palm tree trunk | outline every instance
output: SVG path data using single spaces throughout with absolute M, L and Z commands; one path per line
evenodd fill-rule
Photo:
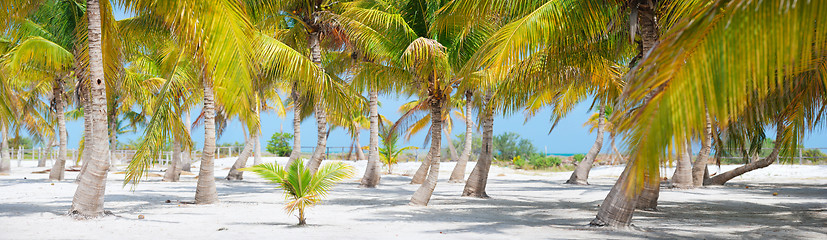
M 431 158 L 432 158 L 430 151 L 429 151 L 422 163 L 421 163 L 419 167 L 412 178 L 410 184 L 422 184 L 425 180 L 427 176 Z
M 106 87 L 104 79 L 102 50 L 101 46 L 101 21 L 99 0 L 87 0 L 89 59 L 89 79 L 91 84 L 90 95 L 91 104 L 90 109 L 91 114 L 84 117 L 90 118 L 93 129 L 92 134 L 87 136 L 85 144 L 85 150 L 89 155 L 89 160 L 86 164 L 86 170 L 75 193 L 69 213 L 80 218 L 93 218 L 102 216 L 107 173 L 110 167 L 106 152 L 109 144 L 106 140 L 107 136 L 106 111 Z
M 596 218 L 591 221 L 589 225 L 596 226 L 625 227 L 629 225 L 643 188 L 642 184 L 628 183 L 637 179 L 643 179 L 643 176 L 637 175 L 639 165 L 634 163 L 635 159 L 630 159 L 620 177 L 607 196 L 601 204 Z
M 75 180 L 76 183 L 79 183 L 84 175 L 85 175 L 88 164 L 91 160 L 91 157 L 89 151 L 87 151 L 87 140 L 91 138 L 92 134 L 93 124 L 91 118 L 85 116 L 91 116 L 92 112 L 91 109 L 91 105 L 90 94 L 88 90 L 88 86 L 87 86 L 80 90 L 82 95 L 84 106 L 83 110 L 84 112 L 84 130 L 82 151 L 81 156 L 82 166 Z
M 238 170 L 239 169 L 246 167 L 247 160 L 252 152 L 254 147 L 253 138 L 248 138 L 245 133 L 245 144 L 242 152 L 238 155 L 237 159 L 232 166 L 226 178 L 226 179 L 231 181 L 236 180 L 243 180 L 243 172 Z
M 451 156 L 451 161 L 458 161 L 459 159 L 459 155 L 454 145 L 453 146 L 453 142 L 449 132 L 447 130 L 443 129 L 443 133 L 445 134 L 449 151 Z
M 214 169 L 214 161 L 216 148 L 215 109 L 215 103 L 212 83 L 212 79 L 206 76 L 202 81 L 204 96 L 204 101 L 203 105 L 204 117 L 205 137 L 204 144 L 198 178 L 195 199 L 196 204 L 212 204 L 218 202 L 215 182 Z
M 64 105 L 63 96 L 63 79 L 57 79 L 54 88 L 53 96 L 55 103 L 55 110 L 58 123 L 59 145 L 59 152 L 57 157 L 50 172 L 49 176 L 49 180 L 60 181 L 64 180 L 65 167 L 68 141 L 68 136 L 65 123 Z
M 776 142 L 770 155 L 763 159 L 757 161 L 753 161 L 746 164 L 740 167 L 734 169 L 714 176 L 704 183 L 704 185 L 723 185 L 730 180 L 745 173 L 758 169 L 766 167 L 770 165 L 775 162 L 778 157 L 780 149 L 783 144 L 778 140 L 784 135 L 785 127 L 780 121 L 777 124 Z
M 379 127 L 378 104 L 378 91 L 373 90 L 369 92 L 369 112 L 370 128 L 368 161 L 365 173 L 360 184 L 362 186 L 371 188 L 375 187 L 379 184 L 381 176 L 379 166 L 379 153 L 378 149 L 379 141 Z M 362 151 L 360 148 L 358 151 Z
M 441 144 L 441 140 L 442 124 L 442 112 L 443 111 L 441 98 L 436 98 L 431 95 L 430 104 L 432 120 L 431 129 L 431 146 L 428 154 L 431 156 L 429 170 L 427 178 L 413 195 L 410 202 L 411 205 L 423 206 L 427 205 L 432 195 L 437 183 L 439 171 Z
M 293 145 L 291 153 L 285 167 L 291 166 L 293 162 L 300 158 L 301 152 L 301 115 L 300 98 L 298 90 L 294 84 L 292 91 L 291 96 L 293 100 L 293 109 L 294 113 L 293 124 Z
M 465 121 L 466 129 L 464 141 L 463 150 L 451 175 L 448 182 L 452 182 L 459 183 L 464 182 L 465 173 L 468 160 L 470 157 L 472 145 L 473 121 L 471 117 L 472 104 L 471 103 L 473 94 L 470 90 L 465 92 L 466 97 L 465 110 Z
M 683 153 L 681 153 L 676 164 L 676 168 L 672 178 L 671 186 L 674 188 L 687 189 L 694 188 L 693 183 L 691 153 L 690 155 L 691 150 L 690 145 L 687 141 L 684 145 Z
M 6 126 L 0 126 L 0 130 L 2 130 L 2 143 L 0 143 L 0 173 L 5 174 L 10 173 L 10 165 L 11 167 L 10 153 L 8 143 L 9 138 L 8 133 Z
M 316 122 L 317 120 L 317 129 L 318 133 L 317 138 L 317 144 L 313 154 L 310 160 L 307 164 L 307 168 L 312 172 L 316 171 L 325 157 L 326 145 L 328 135 L 326 113 L 324 108 L 321 103 L 317 103 L 314 107 Z M 310 50 L 310 58 L 320 69 L 321 67 L 320 31 L 312 31 L 308 37 L 308 42 Z M 311 29 L 319 29 L 317 27 Z
M 659 196 L 660 182 L 661 184 L 660 173 L 660 168 L 655 168 L 653 173 L 649 173 L 643 172 L 643 189 L 637 201 L 635 209 L 650 211 L 657 211 L 657 208 Z
M 584 159 L 579 163 L 578 163 L 576 168 L 571 175 L 569 180 L 566 181 L 567 184 L 584 185 L 588 185 L 588 176 L 594 162 L 602 147 L 604 139 L 605 113 L 605 107 L 602 103 L 599 108 L 598 119 L 597 135 L 596 140 Z
M 602 203 L 595 219 L 591 221 L 590 225 L 600 226 L 623 227 L 629 226 L 635 209 L 639 205 L 643 205 L 656 203 L 659 190 L 659 175 L 645 176 L 642 173 L 650 171 L 658 173 L 658 169 L 641 169 L 645 167 L 644 165 L 635 163 L 640 159 L 630 158 L 623 173 Z M 638 56 L 631 61 L 636 64 L 640 58 L 644 56 L 658 42 L 658 32 L 657 23 L 655 17 L 654 6 L 650 5 L 651 1 L 637 0 L 631 4 L 636 7 L 638 18 L 637 20 L 640 26 L 639 30 L 641 34 L 641 41 L 638 47 Z M 644 186 L 648 186 L 646 204 L 639 204 L 638 201 L 644 191 Z
M 182 166 L 181 171 L 191 172 L 191 166 L 192 162 L 191 149 L 187 149 L 187 151 L 182 154 Z M 184 114 L 184 125 L 186 126 L 187 136 L 190 136 L 191 123 L 190 114 L 189 110 L 187 109 Z
M 355 139 L 352 148 L 356 148 L 350 150 L 355 150 L 355 152 L 357 160 L 366 160 L 368 159 L 365 155 L 361 145 L 358 139 L 359 139 L 361 134 L 357 131 L 355 134 L 356 141 Z M 348 156 L 348 160 L 350 157 L 351 156 Z
M 258 118 L 258 124 L 259 128 L 253 138 L 254 144 L 253 148 L 254 152 L 254 165 L 258 165 L 264 163 L 262 162 L 261 149 L 261 137 L 262 135 L 261 130 L 260 110 L 261 104 L 258 100 L 255 108 L 256 114 Z
M 469 196 L 481 198 L 488 198 L 486 191 L 487 180 L 493 156 L 493 109 L 489 105 L 494 92 L 489 92 L 485 97 L 483 106 L 487 109 L 484 113 L 484 118 L 482 122 L 483 133 L 482 136 L 482 149 L 478 160 L 467 181 L 463 191 L 462 196 Z
M 317 143 L 310 161 L 308 162 L 306 167 L 312 172 L 315 172 L 321 164 L 321 162 L 325 159 L 326 147 L 327 140 L 328 134 L 326 112 L 322 106 L 317 105 L 314 109 L 315 111 L 315 116 L 317 123 L 317 129 L 318 133 L 317 138 Z
M 707 112 L 707 123 L 705 135 L 702 148 L 701 148 L 698 156 L 693 163 L 692 172 L 693 184 L 695 187 L 699 187 L 703 186 L 709 155 L 711 151 L 713 137 L 712 132 L 712 126 L 711 119 Z
M 173 141 L 173 149 L 172 160 L 164 175 L 163 180 L 165 182 L 178 182 L 180 179 L 180 175 L 182 171 L 181 154 L 182 156 L 181 149 L 181 144 L 177 141 Z

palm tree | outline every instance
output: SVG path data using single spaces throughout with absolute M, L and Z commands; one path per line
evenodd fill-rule
M 99 0 L 87 0 L 88 34 L 89 67 L 90 95 L 91 103 L 88 107 L 90 114 L 85 115 L 92 123 L 92 134 L 86 136 L 85 151 L 90 157 L 89 162 L 84 163 L 86 169 L 75 193 L 69 213 L 79 218 L 95 218 L 103 214 L 103 199 L 109 165 L 109 161 L 105 158 L 109 145 L 106 139 L 107 135 L 106 112 L 106 84 L 104 80 L 103 50 L 101 46 L 102 25 L 101 10 L 109 8 L 108 3 L 100 4 Z
M 322 166 L 315 172 L 305 167 L 301 158 L 285 169 L 276 163 L 268 163 L 242 169 L 244 171 L 251 171 L 256 173 L 263 178 L 275 184 L 284 191 L 285 197 L 291 201 L 286 204 L 285 209 L 289 215 L 298 210 L 299 225 L 306 225 L 305 209 L 321 202 L 334 185 L 348 178 L 352 175 L 352 167 L 341 162 L 329 163 Z
M 426 103 L 423 99 L 419 99 L 407 103 L 400 106 L 399 111 L 403 113 L 402 118 L 397 122 L 414 121 L 405 131 L 405 137 L 407 141 L 415 134 L 423 130 L 431 121 L 431 116 L 428 112 L 428 107 Z M 451 108 L 461 108 L 463 104 L 461 101 L 455 98 L 450 98 L 448 105 L 449 109 L 446 109 L 441 117 L 445 125 L 441 133 L 433 133 L 428 130 L 427 135 L 436 134 L 444 134 L 448 143 L 449 151 L 452 160 L 459 160 L 458 154 L 452 143 L 453 142 L 450 136 L 453 126 L 453 120 L 450 115 Z M 421 184 L 427 176 L 428 165 L 424 160 L 412 179 L 411 184 Z M 454 111 L 455 115 L 465 116 L 460 111 Z M 425 145 L 429 141 L 426 136 Z M 458 178 L 464 178 L 464 171 L 463 175 Z
M 596 125 L 593 129 L 597 130 L 597 137 L 594 144 L 588 152 L 584 159 L 579 163 L 569 180 L 565 183 L 581 185 L 588 185 L 587 181 L 589 172 L 599 152 L 603 145 L 604 137 L 603 135 L 606 130 L 606 121 L 607 115 L 610 115 L 610 110 L 606 109 L 605 105 L 600 105 L 598 111 L 598 113 L 592 116 L 589 121 L 597 121 Z
M 373 69 L 375 79 L 394 79 L 412 95 L 418 95 L 429 110 L 431 116 L 442 116 L 455 84 L 461 82 L 464 76 L 455 74 L 454 69 L 461 69 L 469 57 L 491 31 L 493 26 L 482 20 L 480 25 L 467 28 L 440 10 L 447 6 L 448 2 L 414 0 L 405 2 L 373 0 L 365 0 L 352 3 L 348 9 L 348 14 L 341 14 L 342 18 L 348 20 L 342 27 L 349 37 L 351 43 L 372 62 L 362 64 L 361 70 Z M 428 156 L 422 166 L 428 173 L 426 179 L 411 199 L 413 205 L 427 205 L 435 187 L 439 168 L 443 118 L 433 117 L 431 124 L 431 144 Z M 407 126 L 408 121 L 400 121 L 397 125 Z M 385 37 L 394 35 L 395 39 Z
M 248 9 L 254 7 L 246 2 L 204 1 L 154 1 L 135 0 L 124 1 L 126 9 L 132 10 L 139 16 L 149 16 L 151 25 L 171 34 L 178 45 L 186 47 L 185 51 L 181 51 L 171 56 L 188 56 L 197 70 L 196 82 L 203 90 L 203 115 L 201 119 L 205 128 L 205 138 L 196 194 L 196 203 L 208 204 L 217 202 L 213 162 L 214 158 L 216 130 L 216 107 L 229 114 L 239 113 L 244 109 L 252 109 L 252 104 L 229 104 L 240 94 L 249 94 L 251 90 L 251 79 L 260 74 L 268 79 L 306 79 L 301 83 L 318 87 L 313 89 L 312 93 L 322 96 L 333 96 L 337 91 L 327 91 L 334 87 L 320 69 L 305 57 L 270 35 L 257 30 L 249 20 Z M 157 143 L 166 141 L 161 127 L 169 118 L 161 115 L 173 116 L 169 111 L 160 109 L 174 109 L 166 104 L 157 104 L 155 108 L 153 118 L 147 128 L 147 136 Z M 132 160 L 135 166 L 129 168 L 133 176 L 126 181 L 136 183 L 152 163 L 150 154 L 145 154 Z M 165 85 L 168 86 L 171 78 L 167 75 Z M 258 59 L 254 66 L 250 59 Z M 223 90 L 215 92 L 215 88 Z

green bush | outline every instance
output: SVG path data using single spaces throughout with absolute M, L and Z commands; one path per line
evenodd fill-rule
M 517 156 L 512 159 L 512 162 L 516 169 L 524 169 L 527 164 L 526 161 L 519 156 Z
M 535 169 L 546 169 L 552 167 L 558 166 L 562 164 L 562 160 L 558 157 L 550 156 L 544 156 L 540 154 L 536 154 L 529 160 L 528 164 L 530 165 Z
M 293 135 L 289 133 L 278 132 L 273 134 L 271 138 L 268 142 L 266 147 L 266 151 L 277 155 L 283 157 L 289 156 L 292 150 L 289 145 L 289 141 L 293 139 Z
M 575 162 L 579 162 L 583 160 L 585 157 L 585 155 L 583 154 L 576 154 L 572 156 Z

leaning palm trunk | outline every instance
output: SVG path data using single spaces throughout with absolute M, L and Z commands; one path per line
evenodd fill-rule
M 326 149 L 326 145 L 328 134 L 326 115 L 326 113 L 322 106 L 315 107 L 315 115 L 317 123 L 317 129 L 318 133 L 317 140 L 317 144 L 311 157 L 311 160 L 307 163 L 307 167 L 311 172 L 315 172 L 321 164 L 321 163 L 325 158 Z
M 649 211 L 657 211 L 657 208 L 659 196 L 660 182 L 661 184 L 660 173 L 660 169 L 656 168 L 653 172 L 648 173 L 644 172 L 643 177 L 643 189 L 637 201 L 635 208 L 637 209 Z
M 576 168 L 570 177 L 571 178 L 565 182 L 569 184 L 584 185 L 588 185 L 588 176 L 594 162 L 602 147 L 604 139 L 605 111 L 605 107 L 602 103 L 599 108 L 598 118 L 597 137 L 593 145 L 587 154 L 585 158 L 579 163 L 578 163 Z
M 746 164 L 742 166 L 726 172 L 716 175 L 704 182 L 704 185 L 723 185 L 730 180 L 745 173 L 758 169 L 766 167 L 770 165 L 775 162 L 778 157 L 780 149 L 783 144 L 778 141 L 777 140 L 770 155 L 763 159 L 756 161 L 751 162 Z M 784 135 L 784 127 L 780 121 L 777 125 L 777 131 L 776 138 L 779 139 Z
M 172 159 L 168 168 L 165 173 L 162 181 L 167 182 L 178 182 L 180 179 L 180 175 L 182 170 L 181 155 L 182 155 L 181 150 L 181 144 L 177 141 L 173 141 L 173 148 Z
M 103 59 L 101 45 L 101 21 L 99 0 L 87 0 L 89 59 L 90 101 L 91 99 L 90 114 L 84 118 L 90 118 L 93 129 L 92 134 L 86 136 L 85 151 L 90 155 L 89 160 L 86 164 L 86 169 L 75 193 L 69 213 L 78 218 L 93 218 L 101 216 L 104 212 L 103 208 L 106 179 L 109 168 L 109 163 L 106 152 L 109 144 L 106 140 L 107 136 L 106 111 L 106 89 L 103 70 Z
M 430 150 L 426 157 L 420 165 L 419 167 L 412 178 L 410 184 L 422 184 L 427 176 L 430 163 L 432 156 Z
M 493 109 L 489 109 L 484 113 L 484 117 L 482 121 L 483 134 L 482 135 L 482 149 L 478 160 L 467 181 L 463 191 L 462 196 L 469 196 L 481 198 L 488 198 L 486 191 L 487 180 L 493 156 Z M 489 105 L 492 94 L 490 92 L 485 98 L 485 103 Z
M 2 130 L 2 143 L 0 143 L 0 173 L 6 174 L 10 172 L 11 161 L 10 158 L 10 153 L 8 143 L 8 132 L 6 127 L 4 126 L 0 126 Z
M 472 145 L 472 134 L 473 124 L 471 116 L 471 105 L 472 91 L 466 91 L 465 118 L 466 129 L 464 141 L 463 150 L 451 175 L 449 179 L 450 182 L 464 182 L 465 173 L 468 160 L 470 157 Z
M 684 144 L 684 150 L 680 155 L 676 164 L 676 168 L 672 178 L 671 185 L 674 188 L 688 189 L 694 187 L 693 182 L 691 160 L 690 154 L 691 150 L 688 142 Z
M 218 202 L 215 182 L 214 169 L 214 159 L 216 150 L 215 107 L 215 102 L 212 84 L 210 78 L 203 78 L 202 82 L 204 94 L 204 101 L 203 106 L 204 116 L 205 138 L 198 178 L 195 199 L 196 204 L 212 204 Z
M 628 182 L 638 175 L 634 174 L 639 171 L 638 168 L 640 166 L 634 163 L 635 159 L 630 159 L 620 177 L 600 206 L 597 216 L 590 223 L 590 225 L 597 226 L 604 226 L 621 227 L 628 226 L 630 222 L 635 209 L 643 187 L 638 184 L 631 184 Z
M 378 149 L 379 141 L 379 128 L 378 105 L 378 92 L 373 90 L 369 92 L 369 103 L 370 137 L 369 135 L 370 140 L 369 145 L 368 160 L 365 173 L 360 184 L 362 186 L 372 188 L 378 185 L 381 177 L 379 171 L 379 153 Z M 362 151 L 361 149 L 357 149 L 357 151 Z
M 432 156 L 430 160 L 428 176 L 413 195 L 410 202 L 411 205 L 426 206 L 430 199 L 436 186 L 438 178 L 439 170 L 441 143 L 441 134 L 439 134 L 442 130 L 442 118 L 437 116 L 442 116 L 442 102 L 438 99 L 432 99 L 434 98 L 430 99 L 429 98 L 431 111 L 432 120 L 431 129 L 431 146 L 429 151 L 429 155 Z
M 709 155 L 711 151 L 712 143 L 712 126 L 710 117 L 707 112 L 707 124 L 702 148 L 701 148 L 698 156 L 693 163 L 692 170 L 692 174 L 693 184 L 695 187 L 699 187 L 703 186 L 704 181 L 708 178 L 707 166 Z
M 245 167 L 248 159 L 254 147 L 253 140 L 248 138 L 242 151 L 238 156 L 236 161 L 232 166 L 226 178 L 226 179 L 231 181 L 236 180 L 243 180 L 243 172 L 238 170 Z
M 625 170 L 602 203 L 595 219 L 589 224 L 599 226 L 625 227 L 630 225 L 632 216 L 637 205 L 647 205 L 656 204 L 657 200 L 660 179 L 658 169 L 643 169 L 648 167 L 635 162 L 640 159 L 630 158 L 627 162 Z M 638 45 L 638 54 L 632 62 L 636 62 L 652 49 L 658 41 L 658 29 L 655 14 L 655 6 L 653 6 L 651 1 L 636 0 L 632 2 L 637 11 L 637 15 L 641 40 Z M 644 191 L 644 187 L 648 189 L 645 203 L 638 204 L 638 201 Z M 643 172 L 657 173 L 650 176 L 643 176 Z
M 60 181 L 64 180 L 65 167 L 68 141 L 68 136 L 65 124 L 64 104 L 63 97 L 63 86 L 62 79 L 58 79 L 55 83 L 53 96 L 55 103 L 55 111 L 57 116 L 59 139 L 59 151 L 49 175 L 49 179 L 52 180 Z
M 291 95 L 293 102 L 293 109 L 294 113 L 293 124 L 293 145 L 291 153 L 285 167 L 291 166 L 293 162 L 300 158 L 301 152 L 301 115 L 300 98 L 297 87 L 293 86 Z

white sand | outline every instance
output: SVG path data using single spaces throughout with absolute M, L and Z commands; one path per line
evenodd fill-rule
M 734 179 L 726 186 L 687 190 L 661 189 L 659 212 L 637 212 L 634 218 L 634 227 L 627 230 L 610 230 L 587 227 L 623 167 L 597 167 L 591 172 L 590 186 L 574 186 L 563 184 L 571 172 L 541 173 L 493 167 L 487 190 L 492 199 L 459 198 L 463 185 L 446 182 L 454 163 L 441 163 L 440 181 L 428 207 L 413 207 L 406 204 L 418 185 L 408 185 L 410 177 L 398 175 L 384 175 L 379 189 L 358 189 L 358 178 L 363 174 L 365 162 L 351 162 L 357 169 L 356 177 L 335 188 L 328 200 L 308 211 L 308 226 L 298 227 L 296 218 L 285 214 L 282 205 L 285 201 L 281 193 L 253 174 L 245 172 L 245 181 L 229 182 L 223 180 L 233 159 L 219 159 L 217 163 L 217 183 L 220 203 L 213 205 L 178 204 L 179 201 L 192 201 L 197 183 L 193 176 L 182 176 L 182 181 L 177 183 L 160 182 L 160 177 L 151 177 L 130 191 L 130 186 L 122 187 L 123 174 L 109 174 L 105 207 L 116 215 L 88 221 L 78 221 L 64 215 L 69 208 L 76 185 L 70 181 L 50 183 L 47 174 L 34 174 L 30 172 L 45 169 L 33 167 L 34 162 L 24 162 L 24 167 L 14 167 L 11 176 L 0 176 L 0 239 L 446 239 L 488 239 L 653 238 L 760 238 L 827 239 L 827 166 L 802 166 L 774 165 Z M 394 169 L 398 173 L 414 173 L 419 163 L 402 163 Z M 74 179 L 77 172 L 67 172 L 67 179 Z M 736 166 L 723 166 L 726 171 Z M 144 215 L 145 219 L 139 220 L 137 215 Z M 157 167 L 153 173 L 162 174 Z M 467 174 L 474 167 L 471 162 Z

